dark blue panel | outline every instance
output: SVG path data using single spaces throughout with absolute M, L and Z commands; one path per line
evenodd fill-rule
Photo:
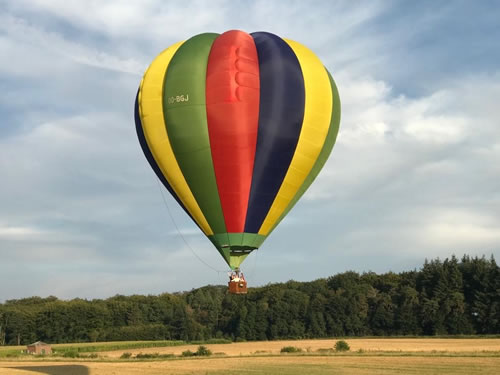
M 263 32 L 251 33 L 255 42 L 259 59 L 260 79 L 260 100 L 258 134 L 254 168 L 248 209 L 245 226 L 245 233 L 257 233 L 265 218 L 278 192 L 286 174 L 296 148 L 304 116 L 305 94 L 304 81 L 299 62 L 293 51 L 286 42 L 274 34 Z
M 161 170 L 155 160 L 149 148 L 144 134 L 141 120 L 139 114 L 138 98 L 139 90 L 136 95 L 134 113 L 136 128 L 137 135 L 142 149 L 144 154 L 150 165 L 153 170 L 165 187 L 178 203 L 191 218 L 197 224 L 187 210 L 181 201 L 164 176 Z

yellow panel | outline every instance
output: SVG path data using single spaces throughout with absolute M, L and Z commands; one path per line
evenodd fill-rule
M 305 93 L 305 107 L 303 124 L 296 149 L 289 168 L 278 193 L 258 233 L 262 235 L 268 235 L 275 223 L 290 203 L 311 170 L 320 153 L 326 138 L 331 120 L 332 106 L 332 96 L 331 87 L 328 75 L 322 63 L 314 53 L 304 46 L 296 42 L 285 39 L 297 57 L 304 77 Z
M 158 56 L 153 61 L 145 73 L 140 85 L 139 100 L 139 110 L 145 136 L 148 146 L 164 176 L 186 208 L 196 222 L 207 236 L 214 234 L 196 201 L 181 171 L 172 149 L 168 136 L 164 120 L 163 105 L 163 84 L 165 75 L 169 64 L 174 54 L 183 42 L 179 42 L 166 49 Z

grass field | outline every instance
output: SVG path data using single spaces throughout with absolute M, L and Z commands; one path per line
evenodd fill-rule
M 138 349 L 186 345 L 186 341 L 176 340 L 166 340 L 164 341 L 123 341 L 113 342 L 91 343 L 81 343 L 59 344 L 52 345 L 53 350 L 59 353 L 63 353 L 71 351 L 75 351 L 81 353 L 93 353 L 105 351 L 116 351 L 128 349 Z M 25 350 L 27 346 L 0 346 L 0 359 L 18 354 Z M 209 339 L 211 340 L 200 342 L 192 342 L 192 344 L 204 344 L 231 343 L 231 340 L 221 339 Z
M 224 344 L 206 344 L 215 353 L 221 353 L 211 357 L 197 358 L 179 358 L 164 360 L 139 360 L 135 359 L 123 360 L 119 358 L 124 352 L 139 353 L 179 354 L 188 349 L 194 351 L 199 345 L 190 345 L 151 347 L 136 342 L 124 343 L 106 343 L 94 344 L 95 349 L 105 349 L 98 353 L 98 359 L 73 359 L 49 357 L 42 358 L 24 357 L 0 360 L 0 374 L 100 375 L 109 374 L 124 375 L 139 374 L 144 375 L 167 374 L 208 374 L 213 375 L 235 373 L 240 375 L 273 374 L 295 375 L 304 374 L 455 374 L 500 374 L 500 338 L 469 339 L 411 338 L 347 338 L 351 351 L 343 353 L 328 352 L 323 349 L 332 349 L 336 339 L 288 341 L 252 342 Z M 279 353 L 283 346 L 293 346 L 301 348 L 303 352 L 296 355 Z M 92 344 L 72 344 L 65 347 L 88 347 Z M 1 348 L 0 351 L 13 349 Z

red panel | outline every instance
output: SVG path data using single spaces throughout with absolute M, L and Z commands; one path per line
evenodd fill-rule
M 215 174 L 225 220 L 227 232 L 232 233 L 243 233 L 248 204 L 256 147 L 258 125 L 260 86 L 258 56 L 253 38 L 245 32 L 233 30 L 221 34 L 213 43 L 208 61 L 206 85 L 206 94 L 208 129 Z

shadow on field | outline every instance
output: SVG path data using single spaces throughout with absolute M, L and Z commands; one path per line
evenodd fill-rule
M 38 373 L 52 375 L 89 375 L 90 373 L 89 369 L 85 366 L 81 365 L 51 365 L 49 366 L 26 366 L 10 367 L 8 368 L 19 370 L 38 372 Z

